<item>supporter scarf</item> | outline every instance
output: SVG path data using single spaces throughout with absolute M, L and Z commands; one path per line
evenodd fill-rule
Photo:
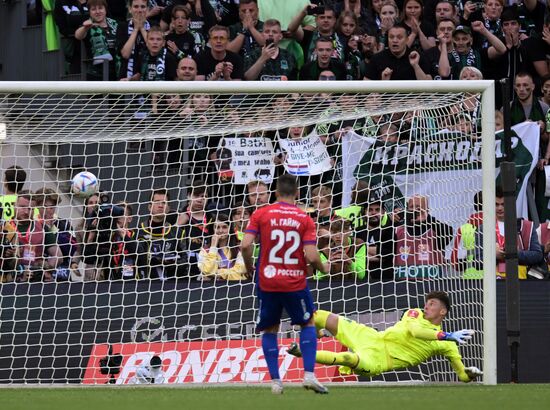
M 466 55 L 459 54 L 456 50 L 452 50 L 450 53 L 454 60 L 456 64 L 460 64 L 463 67 L 469 66 L 476 67 L 478 66 L 477 62 L 478 64 L 476 53 L 475 53 L 473 48 L 470 48 L 470 49 Z
M 127 68 L 126 77 L 131 77 L 135 74 L 134 71 L 135 54 L 137 41 L 139 40 L 136 39 L 136 43 L 134 44 L 130 58 L 128 59 L 128 63 Z M 128 36 L 130 36 L 134 30 L 133 21 L 129 19 L 128 26 Z M 150 26 L 149 22 L 145 21 L 144 26 L 145 30 L 149 32 Z
M 533 99 L 530 113 L 529 118 L 525 118 L 525 113 L 521 104 L 517 98 L 513 100 L 511 107 L 511 116 L 512 124 L 516 124 L 527 120 L 538 121 L 545 121 L 545 114 L 539 101 L 537 98 L 533 97 Z
M 110 33 L 115 33 L 117 29 L 118 23 L 114 20 L 110 18 L 106 18 L 107 28 L 99 27 L 92 27 L 89 32 L 90 38 L 91 49 L 91 53 L 93 58 L 101 56 L 109 53 L 109 45 L 107 40 L 106 31 L 108 29 Z
M 458 79 L 461 69 L 468 66 L 475 67 L 481 70 L 481 60 L 479 54 L 471 47 L 466 55 L 460 54 L 455 50 L 452 50 L 449 54 L 452 60 L 451 66 L 451 71 L 452 79 Z
M 500 38 L 502 37 L 501 21 L 500 17 L 497 21 L 493 21 L 487 18 L 484 18 L 484 24 L 488 31 Z M 484 49 L 489 47 L 490 45 L 488 40 L 484 37 L 483 36 L 482 44 L 482 48 Z
M 151 56 L 148 52 L 145 56 L 141 71 L 144 80 L 149 81 L 165 81 L 166 61 L 167 49 L 163 48 L 157 56 Z M 154 62 L 154 73 L 151 73 L 151 68 Z

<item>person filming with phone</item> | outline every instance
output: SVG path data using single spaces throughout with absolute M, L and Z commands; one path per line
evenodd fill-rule
M 340 35 L 336 31 L 337 15 L 333 7 L 318 4 L 321 0 L 315 0 L 303 8 L 293 19 L 288 26 L 288 31 L 292 37 L 296 39 L 301 44 L 306 62 L 315 61 L 318 57 L 315 51 L 318 38 L 329 38 L 333 44 L 333 49 L 330 57 L 343 63 L 345 59 L 345 52 L 347 41 Z M 315 26 L 307 25 L 303 26 L 301 25 L 306 16 L 315 16 Z
M 277 81 L 286 80 L 295 80 L 297 75 L 297 65 L 294 56 L 288 51 L 279 47 L 279 43 L 283 38 L 280 21 L 274 19 L 270 19 L 264 22 L 262 35 L 265 41 L 265 47 L 253 49 L 245 60 L 245 72 L 244 76 L 245 80 Z
M 395 235 L 395 244 L 394 275 L 396 279 L 416 279 L 440 277 L 445 274 L 443 270 L 445 248 L 451 241 L 453 237 L 453 228 L 437 219 L 429 214 L 429 205 L 427 196 L 415 195 L 408 199 L 404 224 L 396 228 Z

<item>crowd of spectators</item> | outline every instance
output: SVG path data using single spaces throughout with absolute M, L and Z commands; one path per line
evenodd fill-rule
M 78 47 L 83 46 L 88 56 L 85 69 L 89 81 L 207 81 L 368 80 L 509 79 L 513 82 L 512 125 L 528 120 L 540 124 L 540 160 L 532 179 L 540 222 L 550 220 L 544 170 L 550 161 L 547 120 L 550 101 L 550 20 L 544 3 L 528 0 L 521 3 L 487 0 L 482 3 L 444 0 L 376 0 L 310 1 L 254 0 L 131 0 L 126 9 L 120 2 L 104 0 L 57 0 L 55 14 L 62 35 L 68 73 L 81 68 Z M 188 152 L 189 173 L 196 177 L 182 209 L 172 209 L 168 189 L 152 191 L 146 217 L 135 224 L 132 204 L 103 202 L 98 194 L 87 198 L 81 224 L 73 229 L 70 222 L 58 219 L 55 210 L 61 198 L 56 192 L 45 188 L 33 193 L 24 190 L 23 170 L 17 167 L 6 170 L 2 203 L 2 281 L 144 279 L 166 280 L 177 276 L 206 281 L 247 279 L 238 247 L 250 215 L 259 207 L 269 203 L 273 187 L 258 179 L 239 189 L 219 169 L 205 174 L 224 159 L 218 138 L 204 137 L 154 142 L 154 163 L 181 164 L 181 151 Z M 324 141 L 331 159 L 331 170 L 315 177 L 299 177 L 300 198 L 317 223 L 321 259 L 331 262 L 331 273 L 311 272 L 315 279 L 371 281 L 432 277 L 457 273 L 472 278 L 480 278 L 482 220 L 479 209 L 457 230 L 430 214 L 429 198 L 415 194 L 389 209 L 364 180 L 356 181 L 350 206 L 342 208 L 341 130 L 351 130 L 390 145 L 414 140 L 420 128 L 456 131 L 473 140 L 480 136 L 479 101 L 474 95 L 463 102 L 452 123 L 442 127 L 437 118 L 429 119 L 420 127 L 408 113 L 397 113 L 388 118 L 369 118 L 349 124 L 342 122 L 277 130 L 279 137 L 297 140 L 314 132 Z M 215 101 L 209 95 L 192 95 L 186 100 L 177 95 L 152 98 L 152 113 L 157 113 L 162 105 L 174 108 L 181 118 L 207 124 L 216 113 Z M 518 223 L 519 251 L 530 251 L 527 266 L 541 265 L 550 248 L 550 236 L 544 223 L 536 232 L 532 223 Z M 503 234 L 497 234 L 497 268 L 503 262 Z M 333 96 L 322 101 L 336 106 L 352 96 Z M 281 112 L 293 99 L 321 97 L 295 95 L 280 103 Z M 279 153 L 274 160 L 280 175 L 286 154 Z M 502 221 L 497 197 L 497 228 Z M 495 113 L 496 124 L 503 123 L 500 110 Z M 502 95 L 497 95 L 497 107 L 501 107 Z M 161 151 L 174 158 L 162 158 Z
M 189 58 L 195 61 L 197 73 L 193 80 L 319 80 L 322 71 L 328 80 L 374 80 L 459 79 L 463 67 L 476 67 L 485 79 L 509 78 L 512 82 L 518 72 L 527 72 L 533 78 L 536 96 L 541 94 L 542 78 L 548 75 L 548 53 L 550 37 L 547 6 L 539 0 L 487 0 L 483 2 L 432 0 L 401 0 L 318 0 L 311 3 L 306 0 L 289 1 L 257 0 L 130 0 L 126 10 L 120 0 L 57 0 L 55 6 L 55 20 L 61 32 L 68 72 L 80 70 L 80 43 L 84 45 L 88 57 L 85 69 L 89 80 L 103 80 L 102 62 L 109 62 L 108 80 L 190 80 L 177 74 L 177 64 L 190 65 Z
M 76 223 L 58 217 L 57 209 L 62 197 L 51 188 L 42 188 L 33 193 L 24 189 L 26 172 L 15 165 L 5 171 L 1 214 L 3 222 L 0 234 L 0 282 L 34 282 L 116 280 L 167 280 L 176 278 L 197 281 L 234 281 L 249 280 L 239 247 L 250 217 L 255 210 L 272 202 L 270 185 L 258 180 L 248 183 L 245 192 L 228 207 L 219 209 L 210 196 L 206 181 L 198 180 L 188 189 L 187 203 L 180 209 L 171 209 L 171 198 L 166 188 L 152 191 L 146 213 L 138 223 L 133 223 L 135 213 L 132 205 L 122 202 L 110 203 L 103 194 L 96 193 L 86 199 L 81 220 Z M 320 258 L 329 263 L 330 273 L 310 272 L 313 280 L 372 282 L 461 276 L 467 279 L 483 278 L 483 218 L 480 192 L 474 197 L 475 212 L 457 231 L 431 214 L 429 200 L 426 196 L 414 195 L 406 199 L 403 209 L 398 205 L 389 211 L 380 196 L 363 180 L 358 180 L 354 187 L 352 204 L 347 207 L 334 208 L 331 184 L 320 184 L 311 191 L 311 206 L 298 202 L 299 206 L 311 215 L 316 223 Z M 518 250 L 521 278 L 547 278 L 546 260 L 550 260 L 550 236 L 547 222 L 536 229 L 532 221 L 518 219 Z M 502 191 L 497 189 L 496 205 L 497 249 L 495 264 L 498 278 L 505 278 L 504 263 L 504 212 Z M 452 249 L 450 258 L 445 252 Z M 259 248 L 253 254 L 258 257 Z

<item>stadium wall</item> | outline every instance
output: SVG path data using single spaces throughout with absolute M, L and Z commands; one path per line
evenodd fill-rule
M 59 80 L 62 72 L 62 53 L 58 51 L 47 51 L 45 42 L 44 25 L 27 26 L 27 1 L 0 1 L 0 81 L 26 81 L 30 80 L 43 81 Z
M 107 345 L 116 345 L 115 351 L 127 351 L 126 345 L 138 346 L 149 343 L 170 344 L 174 341 L 191 344 L 201 340 L 218 341 L 228 348 L 244 335 L 254 335 L 254 297 L 242 297 L 253 294 L 253 284 L 220 284 L 157 282 L 141 282 L 30 284 L 4 284 L 0 289 L 0 383 L 81 383 L 92 367 L 98 367 L 99 352 L 107 351 Z M 412 305 L 422 306 L 421 296 L 425 290 L 421 281 L 364 287 L 354 286 L 331 288 L 325 283 L 312 284 L 314 297 L 320 299 L 319 307 L 340 313 L 384 310 L 384 312 L 351 317 L 367 324 L 376 324 L 379 331 L 395 322 L 403 310 Z M 523 282 L 521 288 L 521 321 L 520 382 L 550 382 L 550 350 L 550 282 Z M 506 343 L 505 320 L 505 282 L 498 282 L 497 290 L 498 344 L 498 382 L 509 382 L 509 354 Z M 289 325 L 283 328 L 283 337 L 295 337 Z M 254 347 L 252 342 L 243 346 L 249 349 Z

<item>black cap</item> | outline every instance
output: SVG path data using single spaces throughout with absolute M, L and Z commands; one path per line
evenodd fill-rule
M 454 30 L 452 34 L 453 34 L 453 37 L 456 33 L 461 32 L 470 35 L 471 35 L 471 28 L 467 26 L 462 25 L 458 25 Z
M 509 7 L 504 8 L 501 14 L 501 22 L 512 21 L 518 21 L 519 23 L 519 13 L 516 6 L 511 6 Z

